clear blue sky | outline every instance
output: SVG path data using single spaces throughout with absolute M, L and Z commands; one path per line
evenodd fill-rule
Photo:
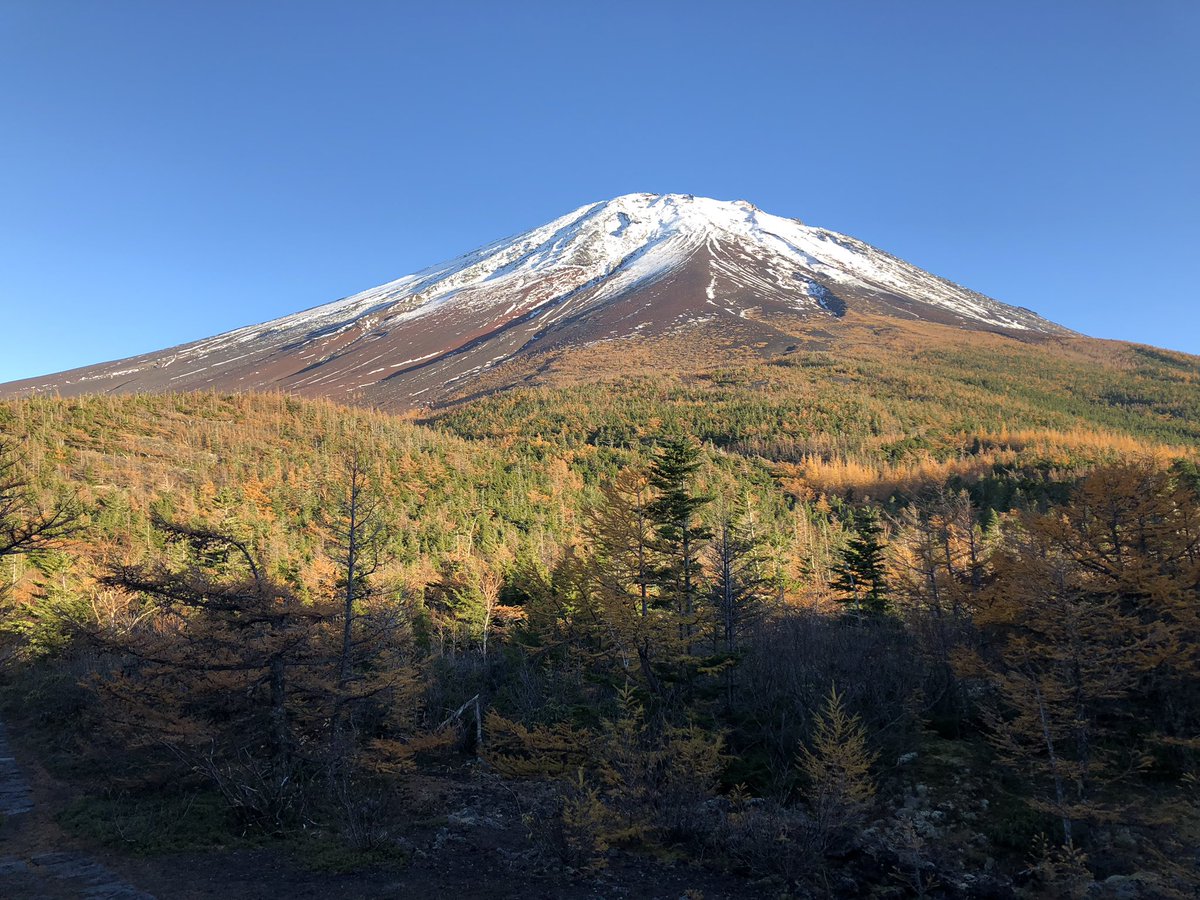
M 946 277 L 1096 336 L 1125 338 L 1200 353 L 1200 2 L 1136 2 L 700 2 L 233 2 L 0 0 L 0 381 L 148 351 L 329 301 L 531 227 L 588 202 L 636 190 L 750 199 L 765 210 L 852 234 Z

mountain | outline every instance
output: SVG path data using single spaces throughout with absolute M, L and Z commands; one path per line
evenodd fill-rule
M 685 348 L 702 336 L 722 347 L 780 351 L 805 330 L 868 317 L 922 321 L 1037 340 L 1071 333 L 1026 309 L 1007 305 L 935 276 L 854 238 L 765 213 L 745 201 L 726 202 L 686 195 L 632 194 L 584 206 L 543 226 L 375 288 L 316 308 L 165 350 L 0 386 L 3 396 L 209 389 L 281 390 L 400 409 L 429 405 L 470 391 L 486 370 L 491 390 L 509 385 L 492 371 L 516 363 L 529 364 L 550 351 L 621 340 L 682 339 Z
M 545 895 L 594 894 L 593 867 L 632 895 L 757 896 L 765 879 L 818 896 L 831 874 L 850 896 L 934 879 L 949 897 L 1055 894 L 1067 883 L 1110 898 L 1142 884 L 1156 896 L 1195 896 L 1200 873 L 1188 871 L 1200 819 L 1186 776 L 1200 722 L 1200 357 L 1078 335 L 935 278 L 856 241 L 730 203 L 640 195 L 586 208 L 531 233 L 345 301 L 163 353 L 26 384 L 45 393 L 0 402 L 0 697 L 16 760 L 34 767 L 34 832 L 79 841 L 162 897 L 195 890 L 178 854 L 262 897 L 322 880 L 309 861 L 337 870 L 327 883 L 340 896 L 463 893 L 511 897 L 534 873 Z M 813 813 L 833 762 L 853 758 L 855 785 L 877 800 L 821 830 Z M 1069 869 L 1030 874 L 1030 847 L 1050 853 L 1076 821 L 1080 851 Z M 1056 806 L 1059 768 L 1045 751 L 1047 728 L 1061 735 L 1062 761 L 1095 789 Z M 0 896 L 44 896 L 52 876 L 7 866 Z M 913 815 L 944 809 L 934 853 L 911 840 Z M 274 391 L 130 391 L 204 387 L 278 387 L 389 406 L 387 410 Z M 0 823 L 0 840 L 30 831 L 23 820 Z M 837 748 L 825 739 L 836 720 L 852 726 Z M 363 821 L 381 838 L 362 852 Z M 692 525 L 680 540 L 679 497 Z M 1129 811 L 1114 839 L 1112 809 Z M 736 816 L 724 785 L 739 784 Z

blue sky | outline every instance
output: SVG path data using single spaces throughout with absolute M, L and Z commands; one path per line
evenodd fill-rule
M 1200 353 L 1200 51 L 1200 2 L 1178 2 L 727 2 L 555 3 L 230 2 L 0 0 L 0 381 L 161 348 L 336 299 L 551 219 L 583 203 L 633 191 L 673 191 L 751 201 L 770 212 L 852 234 L 941 275 L 1093 335 L 1129 339 Z

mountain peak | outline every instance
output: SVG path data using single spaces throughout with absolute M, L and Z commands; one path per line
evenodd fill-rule
M 582 213 L 591 210 L 601 213 L 624 214 L 638 220 L 655 223 L 661 228 L 668 228 L 678 231 L 727 231 L 735 233 L 744 231 L 748 223 L 764 213 L 746 200 L 725 201 L 688 194 L 668 193 L 664 194 L 642 193 L 630 193 L 582 207 L 575 213 Z
M 556 346 L 706 330 L 761 348 L 786 340 L 799 320 L 836 320 L 851 312 L 924 320 L 980 330 L 1049 335 L 1066 331 L 1026 310 L 1006 305 L 930 274 L 851 237 L 766 213 L 745 200 L 724 201 L 684 194 L 633 193 L 586 205 L 539 227 L 389 283 L 322 306 L 157 353 L 9 385 L 7 393 L 116 391 L 208 388 L 277 389 L 334 397 L 360 396 L 383 405 L 410 406 L 449 396 L 485 369 Z

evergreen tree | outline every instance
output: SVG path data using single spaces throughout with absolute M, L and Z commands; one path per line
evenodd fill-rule
M 879 614 L 887 611 L 888 605 L 883 557 L 882 529 L 875 511 L 867 506 L 856 511 L 854 518 L 854 531 L 841 554 L 841 561 L 833 567 L 834 580 L 832 585 L 841 595 L 839 599 L 850 607 L 859 618 L 865 614 Z
M 759 617 L 770 596 L 772 587 L 761 539 L 748 508 L 743 515 L 723 514 L 708 552 L 708 559 L 711 570 L 710 598 L 715 618 L 713 634 L 714 649 L 725 658 L 723 674 L 727 706 L 732 709 L 735 690 L 734 665 L 743 653 L 742 639 L 751 626 Z
M 681 436 L 664 438 L 648 473 L 650 486 L 659 492 L 657 498 L 650 503 L 648 510 L 658 536 L 656 547 L 660 561 L 658 580 L 664 597 L 674 602 L 676 612 L 680 619 L 679 628 L 681 639 L 689 644 L 695 629 L 700 589 L 700 553 L 712 532 L 698 520 L 698 512 L 712 499 L 692 492 L 692 480 L 701 463 L 701 450 L 691 439 Z
M 822 851 L 826 850 L 837 833 L 860 822 L 876 791 L 871 769 L 878 755 L 869 748 L 866 729 L 859 717 L 848 712 L 836 687 L 832 685 L 823 708 L 817 715 L 811 748 L 802 745 L 796 761 L 806 782 L 808 804 L 812 813 Z
M 659 694 L 661 689 L 655 668 L 674 655 L 677 636 L 671 626 L 671 611 L 666 609 L 654 583 L 655 565 L 655 533 L 650 511 L 652 496 L 646 473 L 626 468 L 611 482 L 601 487 L 601 502 L 589 509 L 585 529 L 592 550 L 584 569 L 596 620 L 594 630 L 600 645 L 619 660 L 622 678 L 628 678 L 635 661 L 647 688 L 653 694 Z

